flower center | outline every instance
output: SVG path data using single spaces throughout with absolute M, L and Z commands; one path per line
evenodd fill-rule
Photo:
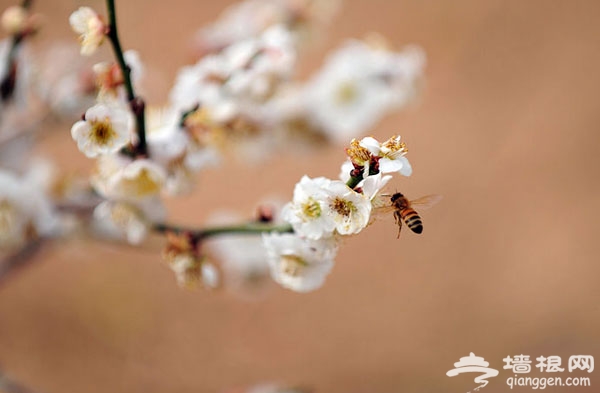
M 161 188 L 161 184 L 153 178 L 149 170 L 144 168 L 145 169 L 141 169 L 136 177 L 129 179 L 124 179 L 123 182 L 124 182 L 123 186 L 134 194 L 138 196 L 145 196 L 157 194 Z
M 8 200 L 4 199 L 0 201 L 0 234 L 6 234 L 10 233 L 11 228 L 13 227 L 16 220 L 16 212 L 12 204 Z
M 358 95 L 358 91 L 354 83 L 350 82 L 343 82 L 338 88 L 336 92 L 336 98 L 338 103 L 343 104 L 348 104 L 354 101 Z
M 300 275 L 304 267 L 308 266 L 307 262 L 299 256 L 293 255 L 281 255 L 281 269 L 282 273 L 295 277 Z
M 389 158 L 393 158 L 405 155 L 408 151 L 405 143 L 400 141 L 400 137 L 393 136 L 382 145 L 382 148 L 385 152 L 385 156 L 389 156 Z
M 341 198 L 337 196 L 330 204 L 331 209 L 341 216 L 348 217 L 352 212 L 356 210 L 356 208 L 352 202 Z
M 320 217 L 321 213 L 321 207 L 319 203 L 315 200 L 313 198 L 309 198 L 307 202 L 306 203 L 302 205 L 302 211 L 304 215 L 305 216 L 311 219 L 314 219 Z
M 117 134 L 114 130 L 111 124 L 108 119 L 103 121 L 91 121 L 91 138 L 95 144 L 102 145 L 108 145 L 111 141 Z
M 347 155 L 354 164 L 361 166 L 365 166 L 365 164 L 370 162 L 371 158 L 371 153 L 367 149 L 360 145 L 360 141 L 353 139 L 350 144 L 350 147 L 346 149 Z

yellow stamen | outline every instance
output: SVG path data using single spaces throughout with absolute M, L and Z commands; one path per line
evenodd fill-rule
M 281 255 L 281 271 L 286 274 L 296 277 L 301 273 L 304 267 L 308 266 L 308 264 L 305 260 L 298 256 L 294 255 Z

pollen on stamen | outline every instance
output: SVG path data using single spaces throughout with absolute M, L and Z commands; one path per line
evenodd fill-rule
M 355 208 L 352 202 L 336 197 L 332 202 L 330 206 L 332 210 L 333 210 L 340 215 L 348 217 L 354 209 L 355 211 Z
M 406 144 L 403 142 L 399 142 L 401 138 L 397 136 L 393 136 L 387 140 L 382 146 L 390 150 L 391 152 L 398 153 L 406 154 L 408 151 Z
M 352 163 L 360 166 L 364 166 L 368 162 L 371 160 L 371 153 L 367 149 L 360 145 L 360 141 L 353 139 L 350 144 L 350 147 L 346 149 L 346 154 L 350 159 Z
M 91 137 L 96 144 L 101 145 L 105 145 L 109 144 L 112 139 L 117 135 L 109 121 L 91 121 Z
M 302 209 L 304 215 L 310 218 L 318 218 L 321 214 L 321 209 L 320 205 L 317 201 L 310 199 L 307 203 L 303 204 Z

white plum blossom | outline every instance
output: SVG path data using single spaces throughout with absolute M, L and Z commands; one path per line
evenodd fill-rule
M 226 9 L 215 23 L 198 31 L 196 38 L 201 55 L 212 52 L 218 51 L 234 43 L 260 34 L 271 26 L 279 24 L 284 24 L 294 31 L 294 41 L 298 42 L 311 32 L 315 25 L 322 25 L 328 22 L 339 7 L 339 0 L 247 0 L 234 4 Z
M 293 234 L 268 233 L 263 235 L 263 242 L 268 254 L 268 261 L 272 278 L 283 287 L 299 292 L 306 292 L 315 290 L 322 286 L 326 277 L 333 267 L 337 248 L 335 241 L 331 239 L 317 240 L 303 239 Z
M 365 137 L 360 141 L 360 145 L 367 149 L 372 154 L 377 157 L 380 157 L 379 161 L 379 171 L 382 173 L 392 173 L 397 172 L 404 176 L 410 176 L 412 173 L 412 168 L 408 160 L 405 156 L 407 152 L 406 145 L 401 140 L 400 136 L 393 136 L 383 143 L 378 142 L 374 137 Z
M 211 288 L 216 288 L 219 284 L 219 273 L 215 266 L 209 262 L 205 260 L 202 264 L 201 269 L 201 274 L 203 283 L 206 287 Z
M 321 71 L 313 77 L 306 86 L 305 99 L 308 111 L 314 122 L 320 126 L 333 141 L 345 142 L 374 126 L 386 113 L 407 103 L 416 90 L 415 85 L 421 74 L 424 62 L 423 57 L 415 54 L 417 49 L 410 48 L 405 52 L 396 53 L 380 48 L 374 48 L 361 41 L 351 40 L 346 43 L 329 57 Z
M 281 12 L 277 3 L 282 3 L 278 0 L 274 1 L 270 0 L 247 0 L 242 2 L 235 4 L 226 9 L 215 23 L 198 31 L 197 38 L 202 50 L 209 52 L 215 50 L 219 50 L 239 41 L 259 35 L 263 31 L 271 24 L 278 20 Z
M 194 174 L 207 167 L 215 165 L 220 161 L 220 154 L 214 146 L 201 146 L 180 126 L 181 115 L 171 107 L 157 109 L 151 107 L 147 112 L 147 123 L 146 134 L 149 154 L 153 161 L 159 164 L 165 169 L 167 176 L 164 191 L 170 195 L 179 195 L 189 192 L 194 186 Z
M 80 56 L 78 49 L 69 44 L 60 42 L 50 45 L 40 58 L 39 65 L 36 69 L 36 77 L 43 82 L 35 85 L 43 99 L 50 107 L 53 113 L 65 119 L 71 119 L 76 118 L 96 103 L 96 87 L 93 76 L 89 69 L 91 65 L 90 59 L 85 59 Z
M 137 159 L 123 167 L 107 179 L 105 190 L 106 195 L 113 198 L 132 200 L 137 200 L 154 197 L 159 195 L 166 180 L 166 172 L 161 166 L 150 160 L 146 159 Z
M 188 135 L 179 127 L 180 115 L 172 108 L 167 107 L 163 108 L 157 108 L 149 107 L 146 112 L 147 116 L 146 127 L 146 136 L 149 153 L 153 160 L 166 167 L 173 161 L 178 159 L 184 155 L 187 147 L 190 142 Z
M 92 9 L 88 7 L 81 7 L 70 15 L 69 21 L 72 28 L 76 33 L 80 34 L 81 54 L 88 56 L 94 53 L 104 40 L 105 35 L 107 31 L 107 27 L 98 14 Z
M 336 232 L 342 235 L 347 235 L 356 234 L 363 230 L 368 224 L 370 219 L 371 207 L 370 199 L 364 195 L 349 188 L 344 182 L 338 181 L 331 181 L 327 189 L 328 197 L 326 200 L 327 206 L 326 214 L 334 221 Z
M 245 40 L 226 48 L 222 53 L 232 65 L 233 71 L 225 85 L 227 90 L 238 97 L 248 97 L 255 100 L 263 100 L 272 94 L 275 84 L 290 77 L 296 63 L 296 54 L 294 49 L 290 32 L 280 24 L 267 29 L 259 38 Z
M 199 105 L 210 108 L 212 117 L 222 121 L 226 121 L 237 115 L 238 109 L 234 102 L 224 94 L 223 85 L 228 78 L 230 73 L 230 66 L 224 58 L 214 55 L 203 59 L 194 65 L 184 67 L 178 72 L 175 83 L 170 93 L 170 102 L 174 109 L 182 113 L 190 110 Z
M 123 55 L 126 63 L 130 70 L 132 81 L 135 84 L 139 83 L 140 80 L 144 77 L 145 73 L 145 67 L 141 59 L 139 52 L 135 50 L 128 50 L 123 53 Z
M 295 232 L 310 239 L 318 239 L 331 236 L 336 226 L 333 216 L 329 213 L 330 207 L 328 203 L 328 199 L 329 195 L 328 190 L 332 181 L 323 177 L 311 179 L 307 176 L 303 176 L 301 180 L 296 185 L 294 190 L 293 201 L 284 206 L 282 213 L 282 218 L 293 226 Z
M 145 238 L 153 223 L 161 222 L 166 216 L 165 210 L 160 200 L 156 198 L 152 198 L 134 204 L 126 201 L 106 200 L 99 204 L 94 211 L 95 226 L 96 230 L 106 236 L 119 239 L 124 239 L 131 244 L 140 244 Z
M 134 160 L 122 155 L 115 154 L 100 156 L 96 163 L 95 173 L 90 178 L 92 186 L 102 196 L 109 199 L 125 200 L 135 202 L 158 196 L 164 186 L 166 179 L 166 173 L 163 167 L 151 160 L 147 159 L 140 159 Z
M 380 191 L 385 187 L 390 180 L 391 180 L 392 176 L 388 175 L 383 176 L 381 173 L 374 175 L 370 176 L 360 182 L 357 187 L 360 187 L 362 190 L 362 194 L 367 198 L 372 201 L 379 196 Z
M 269 269 L 266 251 L 261 238 L 253 236 L 230 234 L 232 235 L 212 238 L 206 245 L 210 251 L 220 262 L 225 275 L 225 280 L 229 287 L 234 287 L 238 290 L 247 289 L 256 290 L 256 284 L 261 283 L 263 279 L 269 275 Z M 244 219 L 237 214 L 223 210 L 211 216 L 207 224 L 222 226 L 235 225 Z M 270 221 L 273 225 L 281 225 L 285 223 L 280 216 L 282 203 L 273 199 L 263 201 L 259 205 L 267 208 L 271 214 Z
M 289 78 L 295 64 L 295 54 L 288 31 L 279 26 L 274 26 L 258 37 L 251 37 L 227 47 L 223 52 L 205 57 L 193 66 L 184 67 L 178 74 L 175 84 L 170 94 L 171 103 L 179 111 L 187 111 L 199 105 L 208 109 L 215 120 L 223 122 L 232 119 L 244 109 L 248 112 L 252 112 L 252 105 L 262 102 L 270 96 L 278 83 Z
M 58 228 L 59 223 L 52 206 L 42 187 L 32 176 L 28 175 L 19 178 L 13 173 L 0 168 L 0 249 L 19 246 L 35 237 L 52 235 Z
M 269 268 L 267 262 L 267 255 L 260 238 L 242 235 L 231 235 L 212 239 L 208 244 L 210 251 L 221 261 L 228 283 L 240 287 L 247 281 L 257 281 L 268 274 Z
M 86 111 L 84 119 L 77 122 L 72 126 L 71 133 L 72 137 L 77 143 L 79 150 L 83 152 L 86 156 L 92 158 L 100 155 L 113 153 L 118 151 L 130 142 L 133 128 L 133 118 L 128 110 L 116 105 L 97 104 Z

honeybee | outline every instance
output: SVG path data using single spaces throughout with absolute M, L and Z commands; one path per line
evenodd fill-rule
M 392 211 L 395 221 L 398 226 L 398 239 L 400 236 L 403 221 L 407 225 L 410 230 L 417 234 L 423 233 L 423 225 L 422 220 L 418 213 L 413 208 L 413 206 L 419 206 L 424 209 L 426 209 L 438 203 L 443 198 L 439 195 L 430 195 L 419 198 L 415 200 L 409 200 L 401 193 L 397 192 L 393 194 L 384 196 L 389 197 L 389 203 L 377 209 L 382 213 Z

